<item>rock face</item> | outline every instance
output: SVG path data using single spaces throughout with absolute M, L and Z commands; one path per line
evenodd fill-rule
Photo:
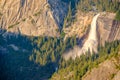
M 115 21 L 114 18 L 115 18 L 115 14 L 113 13 L 102 13 L 100 17 L 98 19 L 98 25 L 97 23 L 98 27 L 99 39 L 100 44 L 104 45 L 105 41 L 110 42 L 116 40 L 120 40 L 120 22 L 119 21 Z
M 65 31 L 66 35 L 65 37 L 78 36 L 76 37 L 80 38 L 87 33 L 88 30 L 87 29 L 89 28 L 93 18 L 94 14 L 95 13 L 90 12 L 88 13 L 84 13 L 80 11 L 77 11 L 76 15 L 76 19 L 68 28 L 64 28 L 64 33 Z
M 61 29 L 63 25 L 64 19 L 67 14 L 68 10 L 68 3 L 64 2 L 64 0 L 0 0 L 0 29 L 8 30 L 6 31 L 8 32 L 12 32 L 18 34 L 22 34 L 30 36 L 41 36 L 39 35 L 46 36 L 59 36 L 59 29 Z M 97 25 L 99 34 L 99 41 L 102 45 L 106 41 L 110 41 L 110 42 L 117 39 L 120 39 L 120 22 L 118 22 L 114 21 L 115 14 L 113 13 L 102 13 L 98 19 Z M 90 12 L 85 14 L 80 11 L 77 11 L 76 17 L 76 21 L 73 22 L 72 25 L 67 28 L 63 29 L 66 34 L 65 38 L 67 37 L 76 36 L 80 38 L 86 34 L 93 17 L 94 12 Z
M 93 69 L 85 75 L 82 79 L 83 80 L 119 80 L 120 78 L 120 71 L 116 66 L 120 67 L 120 57 L 116 57 L 118 58 L 113 58 L 109 60 L 107 60 L 99 65 L 98 67 Z
M 64 18 L 67 13 L 68 4 L 63 2 L 60 0 L 0 0 L 0 28 L 7 30 L 9 32 L 20 33 L 25 35 L 34 36 L 44 35 L 47 36 L 58 36 L 59 34 L 58 29 L 62 26 Z

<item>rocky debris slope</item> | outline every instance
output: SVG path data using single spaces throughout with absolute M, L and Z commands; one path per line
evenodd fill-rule
M 9 32 L 13 32 L 17 34 L 21 33 L 22 34 L 32 36 L 37 36 L 41 35 L 50 36 L 58 36 L 59 34 L 59 27 L 60 29 L 63 23 L 64 18 L 67 13 L 67 5 L 69 4 L 62 2 L 64 1 L 58 0 L 0 0 L 0 28 L 3 29 L 7 30 Z
M 109 60 L 107 60 L 99 65 L 98 67 L 93 69 L 87 73 L 86 74 L 82 79 L 83 80 L 119 80 L 120 78 L 120 68 L 119 70 L 120 66 L 120 55 L 117 57 L 113 58 Z

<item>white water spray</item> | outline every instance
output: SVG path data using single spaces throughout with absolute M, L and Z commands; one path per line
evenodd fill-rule
M 91 23 L 91 27 L 88 38 L 83 45 L 84 46 L 80 49 L 79 47 L 74 47 L 74 49 L 67 52 L 63 54 L 64 59 L 67 60 L 71 57 L 73 59 L 77 58 L 76 57 L 81 55 L 84 54 L 89 51 L 92 55 L 93 52 L 97 53 L 98 40 L 97 39 L 97 28 L 96 24 L 97 22 L 97 18 L 98 18 L 100 14 L 98 14 L 94 16 L 92 22 Z
M 93 20 L 92 20 L 90 32 L 88 38 L 84 44 L 81 50 L 79 51 L 78 56 L 79 56 L 84 53 L 84 54 L 88 51 L 91 53 L 95 52 L 96 54 L 97 52 L 98 41 L 97 38 L 97 28 L 96 24 L 97 22 L 97 18 L 98 18 L 100 14 L 96 14 L 98 15 L 94 16 Z

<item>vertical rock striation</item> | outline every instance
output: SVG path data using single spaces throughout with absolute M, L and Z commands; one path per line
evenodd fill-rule
M 0 28 L 3 29 L 7 30 L 9 32 L 19 33 L 31 36 L 38 36 L 42 35 L 49 36 L 59 36 L 59 28 L 61 28 L 63 23 L 64 18 L 67 13 L 68 4 L 63 2 L 64 1 L 58 0 L 1 0 L 0 3 Z
M 113 20 L 113 23 L 112 24 L 110 33 L 108 39 L 109 42 L 119 39 L 118 37 L 120 36 L 120 22 L 118 21 Z
M 98 25 L 97 23 L 98 28 L 99 38 L 99 43 L 103 45 L 106 43 L 104 42 L 111 42 L 115 40 L 120 40 L 120 22 L 115 20 L 114 21 L 115 15 L 114 13 L 102 13 L 100 17 L 98 19 Z

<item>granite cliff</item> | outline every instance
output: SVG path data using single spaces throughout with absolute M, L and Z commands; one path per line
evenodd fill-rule
M 120 65 L 120 55 L 116 57 L 114 57 L 105 61 L 98 65 L 99 66 L 95 68 L 90 71 L 87 72 L 85 76 L 84 74 L 84 77 L 81 79 L 84 80 L 119 80 L 120 78 L 120 69 L 119 71 Z
M 120 40 L 120 29 L 119 31 L 120 27 L 120 22 L 115 20 L 115 15 L 116 15 L 115 13 L 103 12 L 101 13 L 100 14 L 100 15 L 97 20 L 97 25 L 96 23 L 97 27 L 97 31 L 98 39 L 99 44 L 104 45 L 105 42 L 110 42 L 116 40 Z M 86 39 L 89 32 L 90 26 L 90 25 L 92 21 L 93 17 L 96 13 L 94 12 L 90 12 L 85 14 L 79 11 L 78 11 L 76 15 L 76 21 L 69 27 L 64 29 L 64 30 L 66 34 L 65 38 L 66 37 L 77 36 L 79 38 L 83 37 L 84 39 L 86 36 Z
M 59 36 L 60 34 L 60 29 L 62 29 L 64 22 L 64 20 L 68 12 L 69 2 L 67 2 L 64 0 L 14 0 L 16 1 L 10 0 L 1 0 L 0 3 L 0 28 L 6 30 L 8 31 L 6 32 L 12 32 L 17 34 L 21 34 L 31 36 Z M 105 12 L 100 15 L 97 21 L 98 32 L 99 38 L 99 42 L 100 44 L 104 44 L 105 41 L 112 41 L 118 39 L 120 39 L 119 28 L 120 23 L 115 21 L 114 19 L 115 17 L 115 13 L 107 13 Z M 87 35 L 93 17 L 95 13 L 96 12 L 92 12 L 84 13 L 78 10 L 77 9 L 77 13 L 75 15 L 75 19 L 72 23 L 71 25 L 66 28 L 63 29 L 65 33 L 66 33 L 65 38 L 68 37 L 75 36 L 80 38 L 86 35 Z
M 103 13 L 98 19 L 98 25 L 97 23 L 98 27 L 99 39 L 100 44 L 104 45 L 105 42 L 111 42 L 115 40 L 120 40 L 120 21 L 116 21 L 115 18 L 115 14 L 113 13 Z
M 22 33 L 20 34 L 31 36 L 38 36 L 42 35 L 47 36 L 59 36 L 59 29 L 62 27 L 64 18 L 67 13 L 67 6 L 68 4 L 60 0 L 1 0 L 0 3 L 0 28 L 3 29 L 7 30 L 9 32 L 13 32 L 17 34 Z

